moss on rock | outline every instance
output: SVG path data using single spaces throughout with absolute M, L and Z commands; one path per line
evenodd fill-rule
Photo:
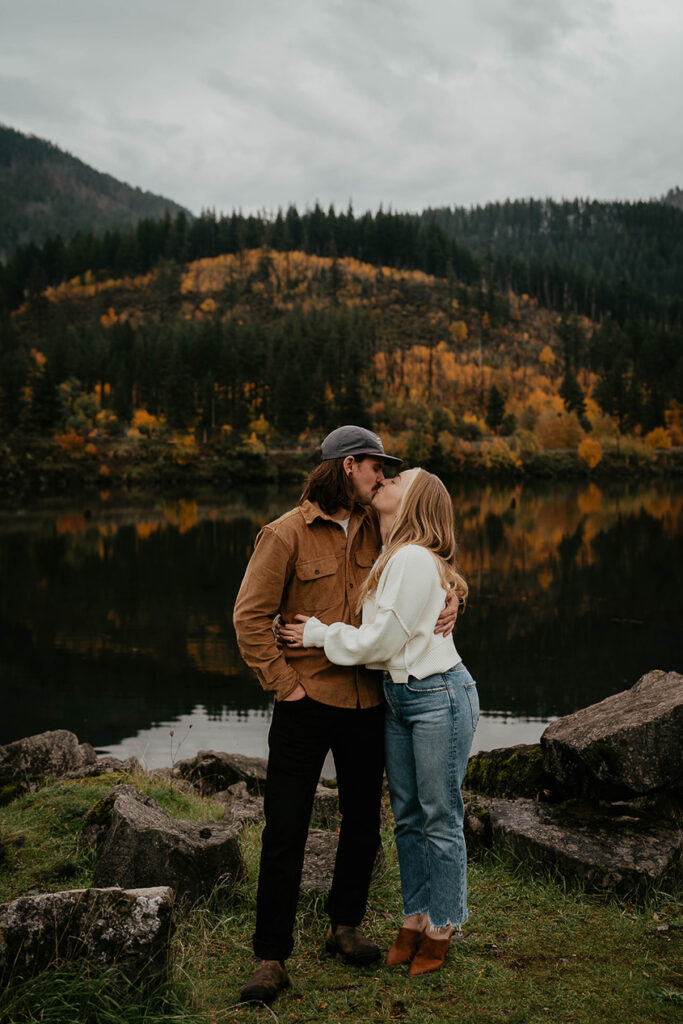
M 481 752 L 470 758 L 463 786 L 472 792 L 490 797 L 512 798 L 517 797 L 535 798 L 548 788 L 548 781 L 543 768 L 543 759 L 540 744 L 520 745 Z

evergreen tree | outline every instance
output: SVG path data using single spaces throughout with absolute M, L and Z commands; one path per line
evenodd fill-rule
M 302 341 L 293 339 L 286 342 L 278 354 L 279 368 L 274 387 L 274 409 L 277 428 L 285 435 L 291 437 L 298 435 L 306 426 L 308 421 L 309 375 L 301 371 L 306 362 L 302 357 Z
M 184 344 L 176 341 L 173 345 L 163 385 L 163 406 L 168 424 L 173 428 L 181 430 L 188 429 L 196 415 L 195 395 L 193 382 L 189 371 L 187 355 Z
M 486 421 L 495 434 L 502 423 L 505 413 L 505 400 L 503 395 L 495 385 L 491 385 L 488 391 L 486 405 Z
M 48 363 L 37 376 L 33 385 L 29 415 L 29 430 L 42 435 L 48 435 L 53 431 L 59 422 L 61 407 L 59 392 L 57 385 Z
M 135 335 L 130 323 L 115 323 L 111 329 L 111 341 L 109 359 L 109 368 L 112 387 L 112 405 L 118 419 L 123 423 L 129 423 L 133 413 L 134 357 Z M 94 387 L 96 374 L 89 374 L 86 384 Z
M 12 432 L 19 424 L 22 416 L 23 402 L 23 390 L 27 378 L 29 361 L 26 353 L 8 317 L 0 325 L 0 423 L 4 433 Z
M 586 407 L 583 393 L 577 379 L 570 366 L 568 364 L 560 386 L 559 392 L 565 403 L 567 410 L 576 413 L 580 421 L 585 421 Z

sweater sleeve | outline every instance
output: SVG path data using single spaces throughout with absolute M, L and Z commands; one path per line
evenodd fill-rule
M 422 618 L 424 606 L 438 581 L 438 571 L 430 552 L 416 546 L 405 546 L 394 555 L 385 568 L 380 581 L 381 591 L 374 622 L 355 627 L 340 622 L 327 626 L 316 620 L 307 622 L 304 634 L 304 646 L 324 646 L 325 654 L 332 663 L 343 665 L 353 665 L 387 661 L 399 653 L 411 636 Z

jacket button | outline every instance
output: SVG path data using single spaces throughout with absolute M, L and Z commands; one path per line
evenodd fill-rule
M 350 583 L 349 585 L 350 589 L 353 589 L 353 583 Z
M 315 574 L 319 574 L 319 569 L 315 569 Z

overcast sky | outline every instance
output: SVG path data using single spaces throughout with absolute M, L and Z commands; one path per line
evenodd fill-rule
M 383 204 L 399 210 L 418 210 L 430 205 L 467 205 L 519 197 L 652 198 L 683 182 L 683 1 L 671 0 L 239 0 L 0 0 L 0 122 L 50 140 L 96 168 L 132 184 L 170 197 L 197 213 L 203 208 L 257 210 L 352 201 L 357 212 Z

